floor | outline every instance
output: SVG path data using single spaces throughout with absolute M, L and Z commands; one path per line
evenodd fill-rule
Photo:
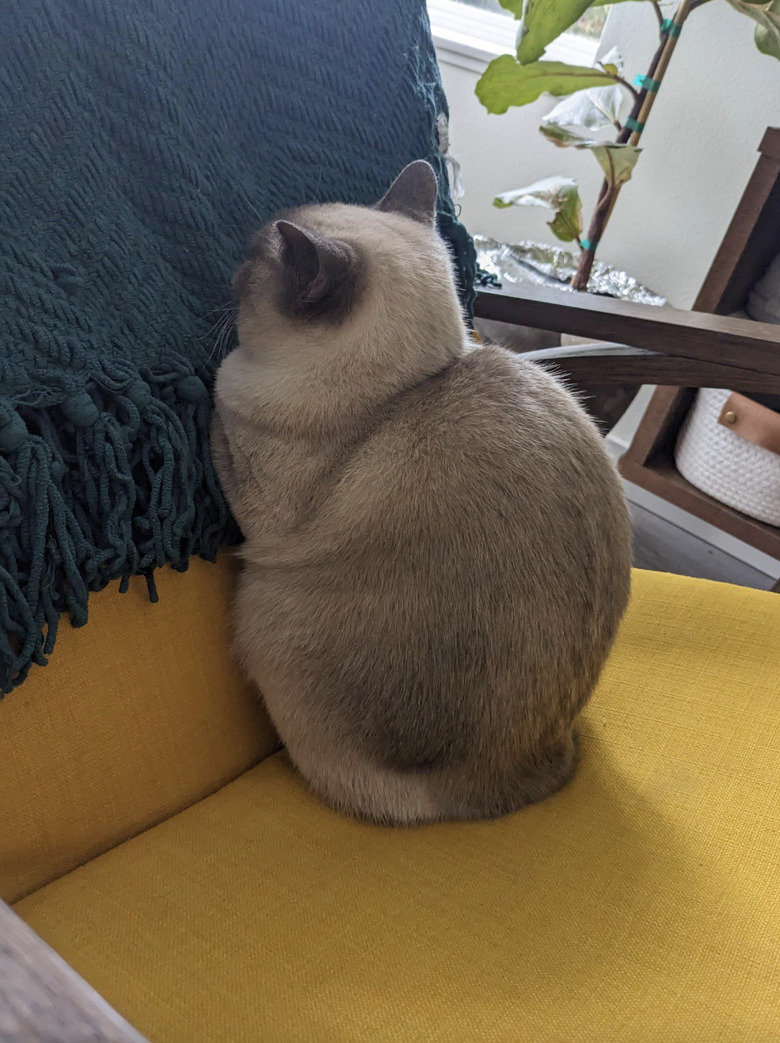
M 773 588 L 774 579 L 678 527 L 641 506 L 630 504 L 634 527 L 634 562 L 637 567 L 704 578 L 767 590 Z

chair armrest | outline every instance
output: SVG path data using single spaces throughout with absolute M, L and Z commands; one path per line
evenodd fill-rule
M 593 345 L 586 348 L 577 346 L 543 349 L 523 353 L 522 357 L 552 368 L 558 375 L 576 382 L 594 385 L 657 384 L 680 387 L 721 387 L 746 393 L 769 393 L 780 394 L 780 376 L 764 374 L 737 366 L 661 354 L 640 349 L 606 345 Z
M 0 901 L 0 1039 L 5 1043 L 80 1043 L 86 1040 L 100 1040 L 106 1043 L 148 1043 L 145 1039 L 125 1021 L 4 903 Z
M 621 383 L 634 378 L 634 370 L 639 380 L 687 386 L 730 386 L 713 380 L 718 371 L 711 371 L 700 379 L 690 379 L 683 374 L 705 373 L 692 365 L 696 361 L 727 368 L 724 376 L 734 367 L 739 370 L 780 377 L 780 327 L 722 316 L 642 305 L 584 293 L 568 292 L 546 287 L 522 286 L 500 291 L 484 288 L 477 293 L 475 313 L 478 317 L 614 342 L 682 358 L 686 365 L 669 366 L 668 379 L 661 364 L 625 362 Z M 638 377 L 639 370 L 658 376 Z M 761 390 L 773 390 L 763 382 Z

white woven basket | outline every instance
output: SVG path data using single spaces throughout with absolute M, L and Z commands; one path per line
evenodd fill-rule
M 679 434 L 675 456 L 678 471 L 689 482 L 717 500 L 765 523 L 780 527 L 780 456 L 747 440 L 719 423 L 720 414 L 731 392 L 723 389 L 700 389 Z

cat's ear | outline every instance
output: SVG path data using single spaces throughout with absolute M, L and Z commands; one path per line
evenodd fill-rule
M 435 217 L 438 187 L 435 173 L 430 164 L 422 159 L 408 164 L 397 177 L 385 195 L 375 206 L 381 211 L 398 213 L 424 224 L 433 225 Z
M 347 245 L 336 240 L 324 238 L 285 220 L 278 220 L 275 226 L 281 238 L 281 258 L 290 291 L 291 302 L 300 313 L 334 310 L 343 304 L 344 293 L 353 264 L 354 254 Z

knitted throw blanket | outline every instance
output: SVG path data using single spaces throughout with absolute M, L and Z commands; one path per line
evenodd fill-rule
M 378 199 L 406 162 L 425 156 L 441 177 L 440 228 L 450 242 L 469 308 L 474 265 L 470 239 L 455 219 L 437 136 L 437 118 L 447 113 L 422 0 L 6 0 L 0 6 L 0 689 L 7 691 L 53 650 L 59 614 L 67 612 L 76 626 L 86 622 L 88 593 L 139 572 L 147 575 L 153 595 L 153 570 L 167 563 L 183 571 L 191 554 L 213 558 L 219 546 L 239 538 L 212 468 L 208 446 L 211 380 L 225 344 L 217 341 L 232 274 L 254 230 L 279 208 L 315 200 L 371 203 Z

